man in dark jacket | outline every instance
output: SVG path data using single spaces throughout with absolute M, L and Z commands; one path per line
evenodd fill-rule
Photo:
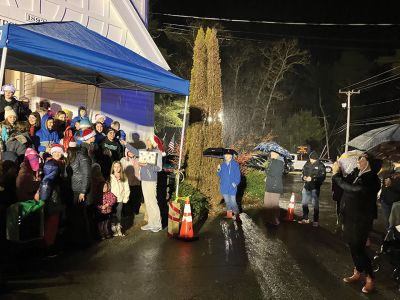
M 350 174 L 345 179 L 340 172 L 340 168 L 336 162 L 333 168 L 333 175 L 332 179 L 343 191 L 342 199 L 343 204 L 341 213 L 343 221 L 343 228 L 344 238 L 349 245 L 352 258 L 355 266 L 353 275 L 342 280 L 347 283 L 359 282 L 362 278 L 361 274 L 365 272 L 366 278 L 366 283 L 362 290 L 363 293 L 371 293 L 374 289 L 374 275 L 371 264 L 371 260 L 368 256 L 366 250 L 366 243 L 369 233 L 372 229 L 372 225 L 376 214 L 376 204 L 377 194 L 380 188 L 380 181 L 376 173 L 371 170 L 369 163 L 369 158 L 366 154 L 359 157 L 357 165 L 357 169 Z
M 14 96 L 15 91 L 15 87 L 11 84 L 7 84 L 2 87 L 2 90 L 4 94 L 5 95 L 1 95 L 0 100 L 0 122 L 5 120 L 4 119 L 4 110 L 6 106 L 11 106 L 14 111 L 17 115 L 17 119 L 20 121 L 26 121 L 30 113 L 30 111 L 26 110 L 22 103 L 16 100 Z
M 313 220 L 313 226 L 318 228 L 319 224 L 319 200 L 320 188 L 326 177 L 325 165 L 319 161 L 317 153 L 314 151 L 309 154 L 309 159 L 304 166 L 302 172 L 302 178 L 305 183 L 302 190 L 302 201 L 303 217 L 301 221 L 298 222 L 301 224 L 306 224 L 310 223 L 308 216 L 309 212 L 308 204 L 311 199 L 313 204 L 314 209 Z
M 383 183 L 382 189 L 380 197 L 381 204 L 384 217 L 387 227 L 389 227 L 389 217 L 391 212 L 392 206 L 394 202 L 400 201 L 400 162 L 394 162 L 392 171 L 389 175 L 384 178 Z

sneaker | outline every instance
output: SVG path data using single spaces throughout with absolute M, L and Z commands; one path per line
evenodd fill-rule
M 310 222 L 310 220 L 308 219 L 303 219 L 297 222 L 300 224 L 309 224 Z
M 314 227 L 319 227 L 319 223 L 317 222 L 313 222 L 312 225 Z
M 151 230 L 152 228 L 149 224 L 145 224 L 147 225 L 141 226 L 141 230 L 147 231 L 145 230 Z
M 156 227 L 149 229 L 153 232 L 158 232 L 162 230 L 162 229 L 161 225 L 160 227 Z

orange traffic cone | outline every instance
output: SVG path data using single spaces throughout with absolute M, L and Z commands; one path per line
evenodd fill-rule
M 197 237 L 194 237 L 193 226 L 191 210 L 189 197 L 188 196 L 185 200 L 184 212 L 183 214 L 182 223 L 179 236 L 179 239 L 186 241 L 192 241 L 198 239 Z
M 287 221 L 294 221 L 294 216 L 295 200 L 295 194 L 293 191 L 290 198 L 290 200 L 287 211 Z

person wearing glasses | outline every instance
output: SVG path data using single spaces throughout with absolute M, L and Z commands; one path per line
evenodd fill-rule
M 354 283 L 362 281 L 365 277 L 365 284 L 362 289 L 362 293 L 372 293 L 375 289 L 375 282 L 373 270 L 371 264 L 371 260 L 366 251 L 366 244 L 369 233 L 372 229 L 373 221 L 376 215 L 377 207 L 376 202 L 378 193 L 380 189 L 380 181 L 375 171 L 371 170 L 369 154 L 365 153 L 358 158 L 357 168 L 345 178 L 341 173 L 339 165 L 337 162 L 333 165 L 333 174 L 332 179 L 343 191 L 342 200 L 344 203 L 341 214 L 343 219 L 343 232 L 344 238 L 348 244 L 355 268 L 352 275 L 342 279 L 346 283 Z

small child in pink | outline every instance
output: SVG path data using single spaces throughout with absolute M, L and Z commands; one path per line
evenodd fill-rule
M 99 211 L 99 220 L 98 227 L 101 238 L 103 241 L 105 238 L 109 238 L 112 236 L 109 229 L 110 227 L 110 219 L 113 205 L 115 204 L 117 200 L 116 196 L 112 193 L 111 192 L 111 187 L 110 182 L 105 182 L 104 186 L 103 187 L 103 195 L 101 203 L 97 206 L 97 207 Z

